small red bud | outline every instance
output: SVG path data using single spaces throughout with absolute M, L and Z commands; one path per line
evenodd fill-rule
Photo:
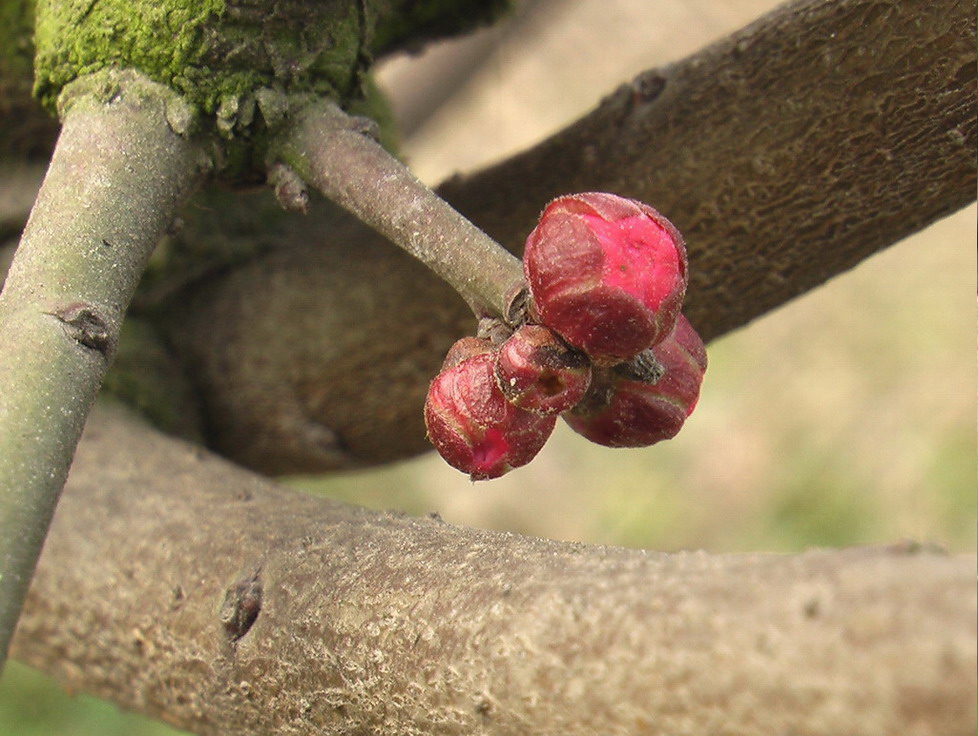
M 482 354 L 493 352 L 494 348 L 492 344 L 489 340 L 472 336 L 466 336 L 456 341 L 449 349 L 444 359 L 441 367 L 443 371 L 454 366 L 471 357 Z
M 570 348 L 548 328 L 541 325 L 524 325 L 503 343 L 496 356 L 496 375 L 501 389 L 509 401 L 522 409 L 543 414 L 558 414 L 575 406 L 584 396 L 591 379 L 591 364 L 586 355 Z
M 643 447 L 674 437 L 696 406 L 707 363 L 706 351 L 701 339 L 684 316 L 680 315 L 673 332 L 650 351 L 665 372 L 654 384 L 636 379 L 626 364 L 612 368 L 596 369 L 590 390 L 578 406 L 563 416 L 572 429 L 595 443 L 612 447 Z
M 469 474 L 473 480 L 496 478 L 517 467 L 527 464 L 540 450 L 554 429 L 556 417 L 526 412 L 511 404 L 502 393 L 495 378 L 494 354 L 482 353 L 464 359 L 439 373 L 431 383 L 425 405 L 424 415 L 429 439 L 446 461 L 454 467 Z
M 536 228 L 529 234 L 524 255 L 524 269 L 535 308 L 542 322 L 601 364 L 609 365 L 627 360 L 664 339 L 672 329 L 680 311 L 687 284 L 687 264 L 685 247 L 679 231 L 662 215 L 646 204 L 610 194 L 593 192 L 559 197 L 546 207 Z

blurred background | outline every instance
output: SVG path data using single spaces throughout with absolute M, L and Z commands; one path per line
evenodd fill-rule
M 700 404 L 681 434 L 671 442 L 640 450 L 611 450 L 590 444 L 561 425 L 537 460 L 501 479 L 475 485 L 432 454 L 382 469 L 318 478 L 289 478 L 296 487 L 358 504 L 422 514 L 437 510 L 448 522 L 560 539 L 661 549 L 701 548 L 717 552 L 793 552 L 811 547 L 887 543 L 909 538 L 942 544 L 954 553 L 976 551 L 976 271 L 976 207 L 972 206 L 881 253 L 820 288 L 708 346 L 710 362 Z M 659 0 L 525 0 L 510 20 L 462 41 L 441 43 L 417 57 L 399 57 L 384 63 L 378 81 L 389 94 L 404 134 L 401 150 L 417 173 L 429 183 L 490 163 L 534 143 L 583 114 L 620 83 L 647 68 L 676 60 L 755 19 L 776 4 L 768 0 Z M 154 736 L 178 732 L 86 696 L 71 696 L 41 674 L 11 661 L 0 683 L 0 733 L 12 736 Z

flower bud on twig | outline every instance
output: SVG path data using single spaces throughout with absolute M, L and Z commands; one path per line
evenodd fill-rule
M 593 192 L 559 197 L 546 206 L 538 224 L 528 238 L 524 254 L 524 270 L 539 320 L 601 364 L 609 365 L 629 359 L 665 338 L 671 332 L 681 308 L 687 284 L 687 261 L 682 236 L 668 220 L 646 204 L 610 194 Z
M 595 371 L 591 389 L 579 405 L 563 416 L 573 430 L 595 443 L 612 447 L 636 447 L 647 446 L 676 435 L 696 406 L 707 363 L 705 347 L 698 335 L 685 317 L 680 315 L 673 332 L 650 351 L 663 368 L 663 375 L 654 383 L 639 380 L 626 369 L 606 368 Z
M 527 464 L 541 449 L 553 431 L 556 417 L 527 412 L 511 404 L 502 393 L 496 380 L 493 353 L 482 353 L 464 359 L 439 373 L 431 383 L 425 405 L 424 415 L 429 439 L 446 461 L 454 467 L 469 474 L 473 480 L 496 478 L 517 467 Z
M 549 329 L 541 325 L 524 325 L 502 344 L 496 357 L 495 370 L 500 387 L 510 402 L 523 409 L 543 414 L 557 414 L 572 408 L 583 398 L 591 380 L 591 364 L 586 355 L 569 347 Z

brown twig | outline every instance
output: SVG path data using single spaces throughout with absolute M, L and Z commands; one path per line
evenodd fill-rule
M 421 182 L 401 163 L 378 144 L 360 121 L 345 114 L 331 101 L 310 104 L 301 112 L 274 150 L 273 159 L 280 159 L 329 198 L 339 204 L 428 266 L 454 288 L 469 304 L 478 317 L 499 317 L 512 324 L 520 319 L 524 286 L 521 262 L 464 218 Z

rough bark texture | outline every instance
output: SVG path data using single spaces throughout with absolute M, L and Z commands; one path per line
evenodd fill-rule
M 651 203 L 681 228 L 689 247 L 691 281 L 685 312 L 704 338 L 711 339 L 741 325 L 847 269 L 873 253 L 974 200 L 976 184 L 976 64 L 974 4 L 960 0 L 891 2 L 887 0 L 805 0 L 786 4 L 737 33 L 675 65 L 646 72 L 607 98 L 593 113 L 533 149 L 484 172 L 446 183 L 439 191 L 498 241 L 518 249 L 546 201 L 561 193 L 590 190 L 611 191 Z
M 760 733 L 961 736 L 975 733 L 975 561 L 912 546 L 810 552 L 795 556 L 667 554 L 569 544 L 455 527 L 434 518 L 418 519 L 357 509 L 283 490 L 183 442 L 161 437 L 116 409 L 96 414 L 86 433 L 14 643 L 17 657 L 55 675 L 69 688 L 90 691 L 198 733 L 756 734 Z

